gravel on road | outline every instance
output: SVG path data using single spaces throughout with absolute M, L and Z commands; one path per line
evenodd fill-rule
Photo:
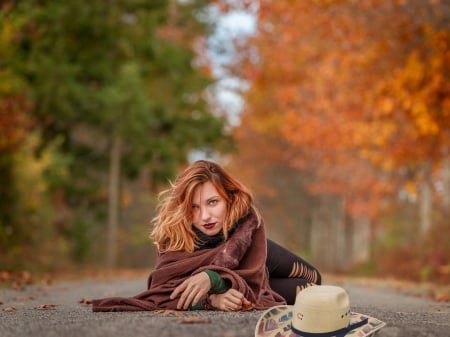
M 148 337 L 253 337 L 255 325 L 262 311 L 256 311 L 229 313 L 217 311 L 203 311 L 172 313 L 143 312 L 93 313 L 90 305 L 85 303 L 90 299 L 114 296 L 133 296 L 146 289 L 146 279 L 137 277 L 111 280 L 86 279 L 68 282 L 57 282 L 51 285 L 31 285 L 20 291 L 9 289 L 0 289 L 0 337 L 39 337 L 43 336 L 74 337 L 128 336 L 137 337 L 143 336 Z M 349 292 L 352 311 L 368 314 L 386 322 L 387 326 L 380 330 L 377 337 L 450 337 L 450 303 L 437 302 L 427 299 L 408 296 L 389 288 L 359 285 L 343 282 L 337 285 L 343 286 Z

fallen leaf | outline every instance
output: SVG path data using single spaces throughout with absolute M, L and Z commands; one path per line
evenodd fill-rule
M 447 294 L 442 293 L 438 294 L 435 294 L 434 296 L 434 300 L 440 302 L 450 302 L 450 294 Z
M 210 323 L 210 320 L 207 318 L 196 316 L 192 316 L 194 317 L 186 317 L 178 321 L 178 323 L 183 324 L 201 324 Z
M 32 274 L 28 271 L 23 271 L 19 277 L 20 282 L 26 284 L 32 284 Z
M 4 308 L 3 311 L 8 312 L 12 312 L 16 311 L 16 308 L 14 307 L 6 307 L 8 308 Z
M 175 310 L 156 310 L 155 313 L 160 314 L 164 316 L 171 316 L 182 317 L 184 316 L 182 312 Z
M 9 272 L 5 271 L 1 271 L 0 274 L 0 281 L 5 281 L 10 280 L 11 276 L 11 274 Z
M 13 283 L 12 281 L 11 288 L 17 291 L 23 291 L 24 289 L 24 287 L 19 283 L 15 281 Z
M 247 305 L 243 305 L 241 311 L 249 311 L 254 309 L 255 308 L 255 304 L 253 303 L 251 303 Z
M 54 310 L 56 306 L 57 305 L 51 304 L 43 304 L 38 307 L 35 309 L 42 310 Z
M 36 299 L 32 296 L 18 296 L 14 299 L 17 301 L 22 301 L 32 300 Z
M 87 305 L 92 304 L 92 300 L 89 300 L 84 298 L 79 301 L 80 304 L 84 304 Z
M 0 283 L 5 283 L 5 285 L 11 287 L 12 289 L 19 290 L 23 290 L 23 289 L 25 285 L 29 285 L 33 283 L 32 275 L 29 271 L 15 272 L 0 271 Z

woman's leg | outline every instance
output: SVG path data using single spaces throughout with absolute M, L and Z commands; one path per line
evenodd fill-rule
M 321 275 L 317 269 L 299 257 L 283 247 L 270 240 L 267 240 L 267 258 L 266 263 L 269 273 L 269 281 L 271 288 L 285 298 L 289 304 L 293 304 L 295 301 L 297 287 L 301 290 L 313 284 L 321 285 Z
M 269 278 L 269 282 L 271 289 L 283 297 L 286 301 L 289 306 L 295 304 L 296 295 L 301 290 L 313 285 L 305 280 L 300 278 Z

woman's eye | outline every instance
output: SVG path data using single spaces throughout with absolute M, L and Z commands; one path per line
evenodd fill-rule
M 218 202 L 218 200 L 216 199 L 211 200 L 209 201 L 209 205 L 213 206 L 217 204 Z

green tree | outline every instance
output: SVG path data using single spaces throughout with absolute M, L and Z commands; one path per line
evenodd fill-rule
M 48 193 L 58 196 L 66 208 L 101 223 L 105 218 L 105 202 L 109 199 L 109 263 L 114 266 L 118 205 L 121 179 L 136 177 L 143 167 L 148 167 L 154 188 L 171 176 L 179 164 L 183 163 L 192 149 L 219 148 L 228 141 L 224 129 L 224 120 L 213 115 L 208 110 L 202 91 L 212 82 L 201 70 L 193 67 L 194 53 L 192 47 L 194 38 L 205 33 L 205 27 L 196 18 L 196 14 L 207 2 L 200 1 L 184 4 L 166 0 L 152 1 L 128 0 L 105 2 L 81 0 L 70 0 L 65 2 L 45 1 L 22 1 L 14 5 L 11 16 L 26 18 L 26 23 L 16 31 L 18 37 L 14 44 L 18 61 L 10 65 L 25 81 L 28 94 L 33 104 L 32 113 L 37 129 L 41 130 L 42 140 L 38 147 L 37 156 L 57 140 L 61 141 L 59 149 L 66 159 L 67 179 L 55 180 Z M 69 215 L 68 228 L 62 228 L 63 235 L 73 235 L 73 224 L 85 223 Z M 164 33 L 169 31 L 182 33 L 182 40 L 174 38 Z M 86 225 L 78 226 L 82 232 Z M 84 239 L 83 234 L 73 236 Z

